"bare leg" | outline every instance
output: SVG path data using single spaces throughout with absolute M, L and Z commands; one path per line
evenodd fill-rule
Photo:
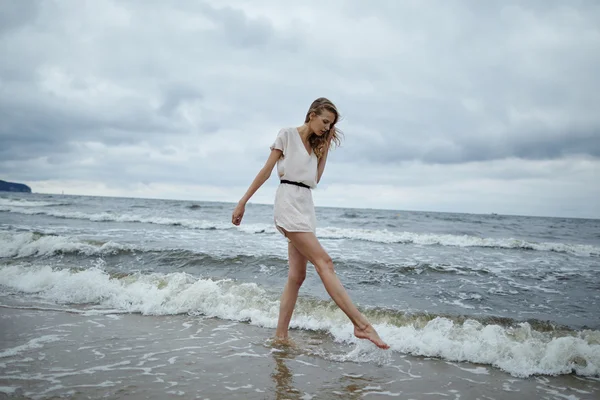
M 279 340 L 287 340 L 288 336 L 288 329 L 297 299 L 299 290 L 306 276 L 307 258 L 296 249 L 292 243 L 288 243 L 288 252 L 289 266 L 288 279 L 281 297 L 278 323 L 275 336 Z
M 390 348 L 379 336 L 367 319 L 363 316 L 353 303 L 343 286 L 336 275 L 331 257 L 325 251 L 316 237 L 313 232 L 286 232 L 288 237 L 296 249 L 308 259 L 315 267 L 328 293 L 334 301 L 350 319 L 354 326 L 354 333 L 356 337 L 369 340 L 379 347 L 385 349 Z

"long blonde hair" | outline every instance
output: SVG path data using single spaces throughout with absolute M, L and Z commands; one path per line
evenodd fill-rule
M 313 133 L 309 138 L 308 141 L 311 147 L 318 158 L 322 157 L 325 151 L 330 136 L 334 135 L 331 140 L 338 147 L 341 143 L 341 137 L 343 134 L 335 125 L 339 119 L 339 113 L 336 107 L 328 98 L 321 97 L 312 102 L 306 115 L 305 122 L 307 124 L 310 120 L 310 114 L 314 112 L 316 115 L 320 115 L 325 110 L 329 111 L 335 115 L 335 118 L 332 124 L 333 128 L 325 135 L 319 136 Z

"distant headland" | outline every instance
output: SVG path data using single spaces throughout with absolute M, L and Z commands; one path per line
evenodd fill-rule
M 16 192 L 31 193 L 32 191 L 30 187 L 24 184 L 18 183 L 9 182 L 1 180 L 0 181 L 0 191 L 11 192 Z

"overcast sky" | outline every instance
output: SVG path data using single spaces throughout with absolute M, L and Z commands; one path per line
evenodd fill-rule
M 326 1 L 224 0 L 205 1 L 111 0 L 0 0 L 0 179 L 28 183 L 35 192 L 225 201 L 237 202 L 268 157 L 269 147 L 281 127 L 301 125 L 309 104 L 322 95 L 335 102 L 342 113 L 343 146 L 331 152 L 323 179 L 314 193 L 316 205 L 416 210 L 561 216 L 600 217 L 600 1 L 476 1 L 330 0 Z M 269 180 L 250 201 L 272 205 L 277 182 L 275 169 Z

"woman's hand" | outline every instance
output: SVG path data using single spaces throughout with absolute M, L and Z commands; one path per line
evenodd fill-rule
M 232 215 L 232 223 L 237 226 L 239 226 L 242 220 L 245 210 L 245 204 L 240 202 L 236 207 L 233 212 Z

